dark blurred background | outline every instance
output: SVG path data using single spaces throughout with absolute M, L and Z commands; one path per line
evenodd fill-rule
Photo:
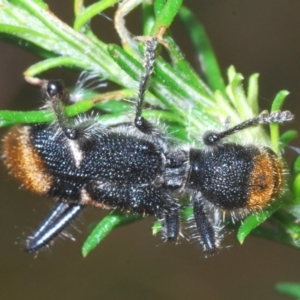
M 48 213 L 53 204 L 52 200 L 36 196 L 19 188 L 19 184 L 9 177 L 3 165 L 0 168 L 1 183 L 0 222 L 1 233 L 0 262 L 0 299 L 179 299 L 285 299 L 274 292 L 274 284 L 283 281 L 293 281 L 300 282 L 300 251 L 283 245 L 253 237 L 248 238 L 242 247 L 236 241 L 234 232 L 230 233 L 222 244 L 233 246 L 223 248 L 218 256 L 208 259 L 204 258 L 198 246 L 182 240 L 181 245 L 163 243 L 160 238 L 151 236 L 152 218 L 115 230 L 102 244 L 85 259 L 81 256 L 80 248 L 89 231 L 89 225 L 108 213 L 95 209 L 90 209 L 75 223 L 78 230 L 72 229 L 77 242 L 59 238 L 51 248 L 40 252 L 37 258 L 24 252 L 23 247 L 24 240 Z M 231 63 L 246 77 L 255 72 L 260 73 L 260 105 L 262 109 L 269 108 L 272 100 L 279 90 L 286 89 L 291 92 L 284 107 L 293 111 L 297 117 L 292 127 L 299 129 L 300 69 L 300 1 L 294 0 L 254 0 L 250 1 L 234 0 L 188 0 L 184 3 L 191 8 L 205 26 L 213 45 L 224 74 Z M 38 91 L 23 80 L 22 73 L 33 63 L 37 62 L 41 59 L 16 47 L 0 42 L 0 71 L 1 109 L 28 109 L 40 106 Z M 185 45 L 184 52 L 191 63 L 200 71 L 196 56 L 188 41 L 182 26 L 178 20 L 171 28 L 180 45 Z M 113 31 L 111 22 L 100 16 L 93 21 L 92 26 L 103 40 L 118 43 L 118 38 Z M 70 24 L 72 23 L 72 1 L 48 1 L 53 12 Z M 65 69 L 58 69 L 43 75 L 48 78 L 62 78 L 69 85 L 73 85 L 79 74 Z M 142 33 L 138 9 L 127 18 L 128 25 L 135 35 Z M 294 146 L 300 145 L 296 140 Z M 289 157 L 294 155 L 289 151 Z

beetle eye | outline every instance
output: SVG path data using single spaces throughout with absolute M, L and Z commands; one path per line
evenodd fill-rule
M 64 83 L 60 80 L 50 80 L 48 83 L 46 90 L 50 98 L 57 97 L 61 97 L 63 95 L 65 87 L 64 88 Z

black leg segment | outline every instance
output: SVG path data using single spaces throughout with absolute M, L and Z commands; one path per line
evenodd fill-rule
M 196 193 L 198 194 L 193 195 L 193 199 L 194 219 L 197 229 L 199 239 L 205 253 L 210 254 L 214 254 L 217 248 L 217 244 L 216 233 L 214 228 L 205 212 L 205 208 L 202 201 L 202 197 L 200 193 Z
M 37 251 L 48 244 L 66 228 L 70 223 L 73 219 L 77 217 L 84 207 L 84 206 L 75 205 L 71 205 L 64 203 L 59 203 L 48 217 L 40 226 L 35 233 L 26 240 L 26 251 L 31 253 Z
M 155 58 L 155 52 L 157 45 L 157 40 L 154 36 L 146 41 L 145 59 L 144 66 L 145 70 L 141 77 L 139 84 L 138 98 L 136 105 L 136 114 L 135 118 L 134 123 L 137 129 L 146 134 L 151 134 L 153 130 L 152 124 L 142 117 L 142 108 L 149 81 L 154 68 Z

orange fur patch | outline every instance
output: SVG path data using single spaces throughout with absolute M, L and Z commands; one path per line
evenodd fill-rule
M 283 178 L 282 166 L 281 162 L 275 154 L 262 150 L 260 154 L 254 158 L 255 165 L 253 170 L 251 174 L 249 185 L 250 189 L 249 197 L 247 203 L 247 207 L 251 210 L 259 210 L 265 207 L 279 192 L 282 184 Z
M 45 194 L 51 187 L 53 181 L 52 177 L 48 174 L 42 158 L 31 144 L 30 138 L 29 127 L 26 126 L 22 127 L 15 127 L 3 138 L 4 152 L 4 162 L 12 175 L 20 181 L 28 189 L 39 194 Z

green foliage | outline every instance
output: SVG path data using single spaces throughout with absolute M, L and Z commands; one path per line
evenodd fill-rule
M 300 299 L 300 284 L 296 283 L 287 282 L 283 282 L 276 285 L 276 290 L 281 293 L 287 296 L 289 296 L 293 298 L 294 299 Z
M 156 110 L 148 110 L 143 113 L 146 118 L 160 118 L 168 127 L 169 132 L 177 138 L 201 146 L 201 134 L 208 128 L 219 130 L 224 126 L 219 120 L 225 120 L 229 115 L 232 125 L 258 114 L 258 95 L 259 91 L 257 74 L 250 76 L 246 90 L 243 86 L 243 76 L 232 66 L 228 69 L 227 78 L 223 78 L 210 42 L 203 27 L 188 8 L 182 6 L 182 0 L 154 0 L 153 5 L 141 0 L 130 0 L 122 2 L 116 7 L 117 0 L 102 0 L 85 7 L 82 0 L 74 0 L 74 24 L 72 28 L 52 14 L 47 4 L 40 0 L 0 0 L 0 38 L 19 44 L 19 40 L 25 41 L 27 48 L 42 56 L 43 60 L 28 68 L 23 74 L 27 77 L 36 76 L 52 68 L 63 67 L 90 72 L 117 84 L 120 89 L 105 93 L 84 96 L 82 100 L 66 108 L 66 115 L 73 116 L 95 107 L 107 113 L 99 117 L 99 121 L 106 125 L 116 124 L 127 121 L 132 108 L 123 99 L 134 99 L 143 66 L 143 43 L 133 39 L 124 24 L 124 17 L 135 8 L 141 9 L 143 16 L 143 23 L 141 27 L 141 35 L 157 35 L 168 53 L 168 61 L 158 55 L 152 80 L 146 99 L 151 104 L 155 104 Z M 238 229 L 238 238 L 241 244 L 250 232 L 263 237 L 270 238 L 295 247 L 299 247 L 299 236 L 300 228 L 297 223 L 300 215 L 300 164 L 298 159 L 294 168 L 294 172 L 288 180 L 290 189 L 285 195 L 266 210 L 248 217 Z M 186 28 L 196 53 L 200 57 L 205 78 L 201 78 L 191 67 L 171 35 L 169 28 L 177 15 Z M 141 217 L 112 213 L 103 219 L 94 229 L 84 245 L 82 250 L 84 257 L 115 227 L 135 221 Z M 295 131 L 288 131 L 279 138 L 279 125 L 271 124 L 271 138 L 260 128 L 255 128 L 242 132 L 242 138 L 250 143 L 259 140 L 261 144 L 271 146 L 277 153 L 297 135 Z M 121 41 L 121 45 L 109 44 L 93 33 L 90 23 L 92 19 L 112 6 L 116 11 L 114 24 Z M 0 111 L 0 126 L 9 126 L 19 123 L 33 123 L 50 122 L 55 118 L 50 111 L 36 111 L 26 112 Z M 271 110 L 279 110 L 288 93 L 282 90 L 275 98 Z M 189 207 L 183 211 L 183 218 L 187 219 L 193 212 Z M 271 220 L 272 227 L 258 226 L 267 219 Z M 154 234 L 161 230 L 161 225 L 157 221 L 153 227 Z M 239 140 L 241 136 L 237 133 L 232 139 Z

